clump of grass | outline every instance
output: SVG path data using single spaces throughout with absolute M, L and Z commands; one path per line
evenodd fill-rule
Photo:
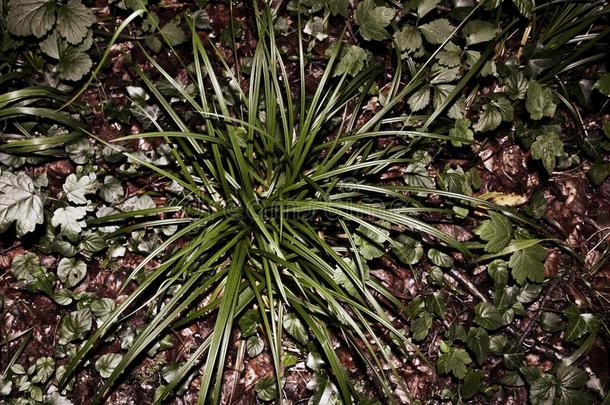
M 391 345 L 393 356 L 423 356 L 391 319 L 405 306 L 370 273 L 355 243 L 356 237 L 398 246 L 388 231 L 398 229 L 435 238 L 438 242 L 469 256 L 467 247 L 420 218 L 423 213 L 451 211 L 426 206 L 406 192 L 429 192 L 433 190 L 368 183 L 387 166 L 409 162 L 410 147 L 375 149 L 378 137 L 398 136 L 413 142 L 419 139 L 458 139 L 426 132 L 404 130 L 401 119 L 387 117 L 397 103 L 413 91 L 422 80 L 418 72 L 402 89 L 400 69 L 396 72 L 384 107 L 363 125 L 358 124 L 368 91 L 380 69 L 369 66 L 353 78 L 344 73 L 334 78 L 341 43 L 340 39 L 312 96 L 305 92 L 305 58 L 300 40 L 298 66 L 301 93 L 296 98 L 289 88 L 290 79 L 273 31 L 274 17 L 269 9 L 258 10 L 255 3 L 258 36 L 247 92 L 234 85 L 238 103 L 227 100 L 224 80 L 239 82 L 215 48 L 202 41 L 191 24 L 194 76 L 198 96 L 192 96 L 143 49 L 148 61 L 182 96 L 191 112 L 199 116 L 204 130 L 197 132 L 182 119 L 180 112 L 158 90 L 149 76 L 136 66 L 137 74 L 172 122 L 171 130 L 154 121 L 158 131 L 123 137 L 117 142 L 140 138 L 161 138 L 171 147 L 175 165 L 165 170 L 128 153 L 129 157 L 158 175 L 183 187 L 188 198 L 181 204 L 114 215 L 97 220 L 91 225 L 128 220 L 164 213 L 183 212 L 181 216 L 139 222 L 119 229 L 115 235 L 146 227 L 176 225 L 180 229 L 156 248 L 133 272 L 128 281 L 139 275 L 138 287 L 80 349 L 65 371 L 64 383 L 82 360 L 128 311 L 148 304 L 161 297 L 166 299 L 152 320 L 146 324 L 98 394 L 100 400 L 136 360 L 170 328 L 179 328 L 201 319 L 213 319 L 214 327 L 201 346 L 176 371 L 172 380 L 158 392 L 155 402 L 162 402 L 203 361 L 199 404 L 220 402 L 221 381 L 235 319 L 251 308 L 258 310 L 274 366 L 276 385 L 281 388 L 283 325 L 287 317 L 296 317 L 313 339 L 330 367 L 342 400 L 348 404 L 359 397 L 332 344 L 333 337 L 340 339 L 375 376 L 380 390 L 392 402 L 393 394 L 384 366 L 392 364 L 386 345 Z M 162 263 L 142 277 L 144 267 L 161 254 L 165 255 Z M 337 243 L 327 232 L 344 234 L 343 243 Z M 189 241 L 172 251 L 172 245 L 181 240 Z M 205 297 L 211 297 L 203 307 L 198 307 Z M 404 388 L 408 392 L 395 370 L 390 368 Z M 445 192 L 446 196 L 461 198 L 457 194 Z

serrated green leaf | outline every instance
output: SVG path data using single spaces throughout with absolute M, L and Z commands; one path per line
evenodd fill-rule
M 530 80 L 526 96 L 526 108 L 533 120 L 539 120 L 546 116 L 547 117 L 553 117 L 555 113 L 556 105 L 553 94 L 552 89 L 543 86 L 535 80 Z
M 51 357 L 41 357 L 36 361 L 35 366 L 35 374 L 32 378 L 32 382 L 36 384 L 45 384 L 55 371 L 55 360 Z
M 467 44 L 472 45 L 493 40 L 499 32 L 499 29 L 493 24 L 489 22 L 481 20 L 472 20 L 467 23 L 463 30 L 466 37 Z
M 12 34 L 20 36 L 26 36 L 33 35 L 39 38 L 45 35 L 53 26 L 56 20 L 56 15 L 57 3 L 52 0 L 10 0 L 8 4 L 7 25 L 8 29 Z
M 43 52 L 49 56 L 54 59 L 59 60 L 61 56 L 66 50 L 67 46 L 58 33 L 57 30 L 54 30 L 40 44 L 40 48 Z
M 408 98 L 407 102 L 411 110 L 411 111 L 415 112 L 420 110 L 424 108 L 429 105 L 430 101 L 430 86 L 425 85 L 421 87 Z
M 102 378 L 109 378 L 112 374 L 124 356 L 118 353 L 109 353 L 101 356 L 95 363 L 95 368 L 99 373 Z
M 421 316 L 411 323 L 411 331 L 413 335 L 413 339 L 417 341 L 423 340 L 428 334 L 430 327 L 431 329 L 433 319 L 431 314 L 426 311 L 421 314 Z
M 78 52 L 65 52 L 62 56 L 57 66 L 59 73 L 59 77 L 64 80 L 77 81 L 90 71 L 92 66 L 92 61 L 88 54 L 82 52 Z
M 544 281 L 544 261 L 547 255 L 545 249 L 537 244 L 533 246 L 515 251 L 511 256 L 509 260 L 509 266 L 512 271 L 511 273 L 514 279 L 520 284 L 524 284 L 526 280 L 538 283 Z
M 473 362 L 467 352 L 463 349 L 451 347 L 447 353 L 441 353 L 438 359 L 437 364 L 438 371 L 441 373 L 447 374 L 451 373 L 459 379 L 463 379 L 467 372 L 467 365 Z
M 84 262 L 73 259 L 67 258 L 62 258 L 59 263 L 57 269 L 57 274 L 60 281 L 68 288 L 74 287 L 75 286 L 82 281 L 86 274 L 87 270 L 87 266 Z
M 75 45 L 81 42 L 86 36 L 90 27 L 96 20 L 91 10 L 84 6 L 80 0 L 70 0 L 65 4 L 61 4 L 57 9 L 57 29 L 61 36 L 66 39 L 68 43 Z
M 358 4 L 355 14 L 355 20 L 359 27 L 360 34 L 366 41 L 375 40 L 385 40 L 389 35 L 385 29 L 390 23 L 394 17 L 396 12 L 394 9 L 383 6 L 376 6 L 374 0 L 364 0 Z
M 453 128 L 449 132 L 449 136 L 453 138 L 458 138 L 466 140 L 474 140 L 474 132 L 470 129 L 471 121 L 466 118 L 462 118 L 456 120 Z M 460 147 L 465 143 L 458 140 L 451 139 L 451 143 L 453 146 Z
M 416 27 L 409 25 L 405 25 L 400 31 L 396 31 L 393 37 L 402 52 L 414 53 L 420 50 L 422 46 L 422 39 L 420 31 Z
M 512 225 L 509 219 L 505 215 L 491 211 L 489 213 L 490 219 L 482 222 L 482 223 L 474 232 L 487 242 L 485 249 L 486 252 L 497 253 L 509 245 L 513 235 Z
M 422 33 L 427 41 L 432 44 L 440 44 L 443 42 L 451 35 L 455 28 L 447 19 L 442 18 L 434 20 L 429 23 L 419 26 L 419 28 Z
M 15 174 L 8 172 L 3 172 L 0 176 L 0 232 L 4 232 L 11 224 L 16 223 L 16 235 L 20 237 L 34 230 L 37 224 L 42 224 L 44 219 L 43 206 L 43 200 L 37 195 L 32 179 L 24 173 Z
M 354 77 L 365 67 L 365 63 L 368 59 L 368 55 L 366 51 L 360 47 L 355 45 L 343 45 L 348 49 L 342 55 L 337 65 L 333 74 L 335 76 L 339 76 L 345 73 L 350 76 Z
M 176 46 L 181 44 L 185 42 L 186 36 L 184 32 L 180 26 L 178 20 L 173 19 L 168 22 L 162 27 L 161 26 L 160 32 L 163 36 L 168 42 L 172 46 Z
M 542 160 L 544 166 L 548 173 L 550 173 L 555 169 L 556 163 L 556 157 L 564 155 L 564 144 L 559 135 L 555 132 L 545 132 L 542 134 L 537 136 L 535 141 L 532 144 L 530 150 L 531 154 L 534 159 Z

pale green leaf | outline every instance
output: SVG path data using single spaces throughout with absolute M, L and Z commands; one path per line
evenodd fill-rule
M 70 0 L 65 4 L 58 5 L 57 14 L 57 29 L 63 38 L 73 45 L 80 43 L 86 36 L 90 27 L 95 21 L 95 17 L 90 9 L 89 9 L 82 4 L 80 0 Z
M 383 6 L 376 6 L 375 1 L 373 0 L 364 0 L 358 4 L 355 14 L 355 20 L 359 27 L 359 31 L 362 37 L 366 40 L 385 40 L 389 35 L 385 29 L 390 23 L 394 17 L 396 12 L 394 9 Z
M 443 18 L 444 19 L 440 19 L 434 20 L 429 23 L 419 26 L 419 28 L 422 33 L 427 41 L 432 44 L 440 44 L 450 37 L 455 28 L 448 20 Z
M 13 34 L 20 36 L 26 36 L 33 35 L 39 38 L 45 35 L 53 26 L 56 20 L 56 16 L 57 2 L 53 0 L 10 0 L 8 3 L 7 26 L 9 31 Z
M 481 20 L 472 20 L 467 23 L 463 30 L 466 37 L 467 44 L 472 45 L 493 40 L 499 32 L 499 29 L 492 23 Z
M 53 226 L 60 226 L 61 233 L 74 242 L 83 229 L 86 228 L 86 222 L 82 220 L 87 215 L 87 209 L 84 207 L 67 206 L 67 207 L 58 208 L 54 213 L 51 222 Z
M 542 134 L 537 136 L 535 141 L 531 145 L 530 151 L 533 158 L 541 160 L 548 173 L 552 173 L 556 165 L 556 157 L 564 155 L 564 144 L 557 132 L 545 132 Z
M 12 223 L 16 223 L 16 234 L 20 237 L 34 230 L 37 224 L 42 224 L 44 219 L 43 206 L 43 200 L 37 195 L 32 179 L 24 173 L 15 174 L 8 172 L 3 172 L 0 176 L 0 232 L 4 232 Z
M 112 374 L 122 359 L 124 357 L 120 354 L 116 353 L 109 353 L 101 356 L 95 363 L 95 368 L 99 373 L 102 378 L 109 378 Z
M 60 281 L 68 288 L 74 287 L 83 280 L 86 274 L 87 270 L 87 266 L 84 262 L 69 258 L 62 258 L 59 263 L 57 269 L 57 274 Z
M 67 177 L 63 186 L 64 191 L 68 200 L 76 204 L 86 204 L 87 202 L 86 195 L 95 193 L 99 185 L 96 179 L 96 175 L 93 173 L 77 178 L 76 174 L 71 174 Z
M 413 53 L 417 52 L 422 46 L 422 39 L 420 31 L 416 27 L 409 25 L 405 25 L 401 30 L 394 33 L 394 39 L 402 52 Z

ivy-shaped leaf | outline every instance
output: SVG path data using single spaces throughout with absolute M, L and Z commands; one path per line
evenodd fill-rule
M 393 252 L 403 264 L 409 265 L 413 265 L 419 262 L 422 256 L 424 251 L 421 243 L 418 241 L 408 236 L 403 234 L 398 236 L 396 240 L 396 244 L 392 248 Z
M 500 125 L 502 121 L 512 121 L 513 117 L 513 108 L 509 100 L 503 97 L 496 100 L 493 100 L 483 106 L 483 110 L 478 121 L 473 128 L 476 132 L 482 132 L 494 130 Z
M 306 330 L 301 321 L 293 314 L 289 314 L 285 316 L 283 322 L 283 326 L 286 331 L 299 342 L 304 345 L 306 345 L 308 341 L 308 335 Z
M 440 267 L 449 268 L 453 266 L 454 262 L 453 258 L 447 254 L 436 249 L 433 248 L 428 251 L 428 257 L 432 263 Z
M 466 343 L 469 349 L 474 353 L 476 361 L 481 366 L 487 358 L 488 352 L 489 352 L 490 340 L 489 336 L 486 330 L 482 328 L 476 328 L 474 327 L 469 329 L 468 335 L 466 338 Z
M 475 234 L 479 235 L 483 240 L 487 241 L 485 248 L 486 252 L 496 253 L 508 246 L 513 236 L 512 225 L 510 221 L 506 216 L 496 212 L 490 211 L 489 214 L 491 219 L 483 221 L 481 225 L 475 230 Z
M 69 258 L 62 258 L 59 263 L 57 269 L 57 274 L 60 281 L 68 288 L 74 287 L 75 286 L 82 281 L 86 274 L 87 270 L 87 266 L 84 262 Z
M 495 330 L 505 325 L 501 313 L 496 306 L 487 303 L 481 302 L 475 306 L 475 317 L 474 321 L 479 325 L 488 330 Z
M 263 351 L 264 347 L 264 343 L 263 339 L 258 336 L 254 335 L 254 336 L 249 337 L 246 343 L 247 352 L 249 357 L 253 358 L 257 356 Z
M 354 236 L 354 243 L 358 246 L 360 255 L 367 260 L 371 260 L 382 256 L 384 252 L 383 248 L 383 244 L 389 235 L 389 231 L 380 227 L 376 227 L 381 234 L 379 234 L 368 228 L 361 225 L 357 230 L 357 232 Z
M 96 179 L 95 173 L 90 173 L 79 178 L 73 173 L 67 177 L 63 186 L 64 191 L 68 200 L 76 204 L 86 204 L 87 202 L 86 195 L 95 193 L 99 185 Z
M 95 368 L 99 373 L 102 378 L 109 378 L 112 374 L 121 361 L 123 357 L 120 353 L 109 353 L 101 356 L 95 363 Z
M 90 309 L 79 309 L 79 310 L 72 312 L 64 317 L 61 322 L 59 333 L 60 337 L 59 342 L 61 344 L 66 344 L 73 341 L 82 339 L 91 328 L 92 326 L 92 315 Z
M 391 8 L 383 6 L 376 6 L 374 0 L 364 0 L 358 4 L 355 14 L 355 20 L 359 27 L 359 31 L 362 37 L 366 40 L 383 40 L 387 38 L 388 34 L 385 29 L 391 22 L 395 15 L 395 10 Z
M 78 236 L 86 226 L 86 222 L 82 220 L 87 215 L 87 209 L 84 207 L 67 206 L 67 207 L 58 208 L 54 213 L 51 222 L 53 226 L 60 226 L 61 233 L 69 239 L 73 241 L 77 240 Z
M 537 136 L 535 141 L 532 144 L 530 150 L 531 154 L 534 159 L 542 160 L 544 166 L 548 173 L 550 173 L 555 169 L 556 163 L 556 158 L 565 154 L 564 149 L 564 144 L 559 135 L 555 132 L 545 132 L 542 134 Z

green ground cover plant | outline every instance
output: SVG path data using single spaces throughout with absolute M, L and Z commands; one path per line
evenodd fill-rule
M 607 178 L 608 124 L 585 122 L 583 111 L 600 101 L 599 118 L 608 104 L 608 75 L 605 71 L 609 6 L 603 2 L 445 2 L 425 0 L 399 3 L 323 1 L 233 4 L 221 2 L 227 23 L 218 33 L 212 3 L 200 2 L 176 14 L 168 6 L 125 1 L 109 9 L 121 16 L 97 58 L 93 74 L 74 91 L 59 82 L 80 80 L 95 64 L 82 64 L 73 74 L 64 58 L 85 59 L 96 36 L 92 11 L 80 3 L 9 1 L 2 24 L 4 35 L 44 37 L 39 50 L 60 61 L 51 69 L 61 81 L 23 79 L 26 68 L 18 54 L 8 55 L 0 102 L 0 118 L 5 124 L 0 152 L 0 230 L 28 248 L 13 255 L 7 273 L 18 289 L 62 308 L 51 350 L 39 356 L 27 351 L 37 339 L 35 323 L 3 336 L 0 393 L 11 404 L 78 400 L 79 375 L 94 368 L 97 379 L 87 401 L 112 403 L 126 379 L 153 385 L 145 401 L 162 404 L 182 395 L 192 404 L 231 402 L 245 364 L 263 360 L 268 368 L 249 388 L 255 401 L 280 403 L 308 398 L 309 403 L 409 403 L 444 400 L 456 403 L 523 398 L 532 403 L 597 403 L 607 396 L 608 384 L 589 366 L 588 356 L 608 334 L 602 307 L 608 299 L 592 284 L 608 258 L 604 250 L 591 262 L 548 216 L 548 198 L 541 189 L 505 193 L 490 187 L 473 160 L 501 138 L 527 152 L 539 179 L 578 170 L 582 159 L 592 162 L 587 174 L 593 185 L 602 186 Z M 573 268 L 587 266 L 585 282 L 594 298 L 586 305 L 552 298 L 574 276 Z M 118 275 L 120 281 L 114 290 L 96 290 L 92 267 Z M 287 395 L 290 376 L 301 370 L 309 375 L 300 398 Z M 127 84 L 112 84 L 104 69 L 130 76 Z M 114 127 L 131 126 L 131 134 L 108 135 Z M 7 295 L 10 305 L 2 313 L 9 316 L 19 300 Z M 120 107 L 108 92 L 121 89 Z M 182 337 L 197 335 L 187 347 Z M 605 247 L 603 239 L 588 252 Z M 559 339 L 561 351 L 548 346 Z M 169 353 L 183 345 L 173 360 Z M 412 381 L 422 377 L 424 389 Z

